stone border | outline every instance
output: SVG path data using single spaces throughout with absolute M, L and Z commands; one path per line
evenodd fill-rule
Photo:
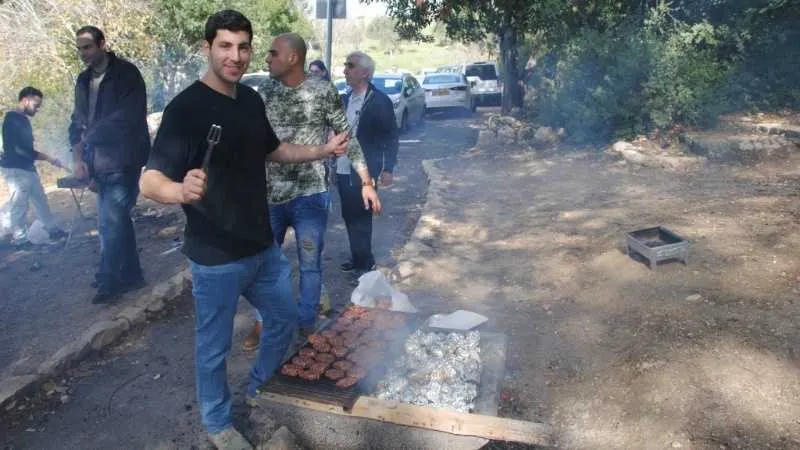
M 400 253 L 400 258 L 388 275 L 392 283 L 402 283 L 413 277 L 425 259 L 435 251 L 433 245 L 440 233 L 441 222 L 433 212 L 442 210 L 446 207 L 441 197 L 448 185 L 444 182 L 444 171 L 438 167 L 437 163 L 445 158 L 422 160 L 423 170 L 428 180 L 428 189 L 425 206 L 411 236 L 403 247 Z M 492 132 L 481 128 L 474 146 L 463 153 L 470 154 L 478 151 L 494 139 Z
M 168 303 L 178 298 L 190 288 L 191 275 L 187 267 L 177 274 L 168 279 L 153 286 L 150 291 L 141 295 L 116 315 L 113 320 L 103 320 L 95 322 L 77 339 L 64 345 L 53 355 L 39 366 L 35 373 L 13 377 L 0 381 L 0 406 L 32 390 L 48 379 L 57 376 L 77 362 L 85 358 L 93 350 L 100 350 L 115 342 L 132 327 L 144 323 L 148 314 L 162 310 Z

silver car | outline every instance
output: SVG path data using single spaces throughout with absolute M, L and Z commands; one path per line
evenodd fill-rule
M 388 95 L 393 104 L 398 128 L 402 131 L 407 131 L 411 129 L 412 124 L 420 122 L 424 119 L 424 115 L 426 110 L 426 104 L 425 91 L 420 85 L 414 77 L 408 74 L 377 74 L 373 76 L 372 83 L 381 91 Z

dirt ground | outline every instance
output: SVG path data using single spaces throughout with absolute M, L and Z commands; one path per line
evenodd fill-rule
M 400 191 L 424 182 L 415 178 L 399 185 L 397 194 L 410 197 L 394 220 L 401 224 L 387 238 L 385 260 L 412 261 L 416 274 L 398 284 L 424 315 L 465 308 L 491 317 L 487 327 L 508 334 L 507 375 L 501 397 L 501 416 L 552 424 L 559 449 L 800 449 L 800 262 L 795 255 L 800 243 L 799 206 L 800 157 L 778 164 L 748 167 L 710 163 L 686 174 L 631 166 L 593 152 L 528 152 L 513 148 L 487 147 L 452 156 L 445 149 L 465 123 L 439 122 L 436 142 L 415 147 L 415 158 L 446 157 L 434 163 L 440 176 L 432 181 L 421 220 L 431 225 L 421 253 L 394 251 L 407 227 L 405 215 L 416 216 L 417 190 Z M 83 382 L 75 382 L 75 396 L 49 419 L 41 419 L 41 432 L 17 432 L 11 440 L 25 448 L 54 448 L 52 442 L 80 442 L 101 425 L 105 442 L 140 442 L 140 448 L 186 448 L 197 443 L 197 414 L 192 405 L 193 384 L 185 366 L 190 364 L 191 318 L 180 310 L 175 322 L 154 328 L 164 335 L 130 343 L 153 359 L 152 345 L 166 356 L 143 377 L 125 383 L 143 371 L 136 352 L 113 353 Z M 690 240 L 689 265 L 671 261 L 652 270 L 624 253 L 624 233 L 657 225 L 665 226 Z M 232 373 L 244 376 L 247 364 L 240 355 L 232 359 Z M 92 411 L 108 405 L 114 397 L 114 414 L 97 418 Z M 250 317 L 237 324 L 239 336 L 245 334 Z M 175 381 L 153 388 L 158 380 L 153 373 Z M 141 436 L 142 427 L 154 430 L 152 436 Z M 175 342 L 165 346 L 166 335 Z
M 408 256 L 417 266 L 417 275 L 400 285 L 428 312 L 466 308 L 490 316 L 489 326 L 509 333 L 508 372 L 500 414 L 555 425 L 559 448 L 596 449 L 793 449 L 800 448 L 800 267 L 796 252 L 800 242 L 797 160 L 755 168 L 709 165 L 687 175 L 633 167 L 588 152 L 543 156 L 501 148 L 486 148 L 436 163 L 444 178 L 430 187 L 440 199 L 422 214 L 431 227 L 427 251 Z M 689 265 L 666 263 L 653 270 L 624 254 L 624 233 L 657 225 L 668 227 L 690 241 Z
M 94 322 L 105 319 L 112 319 L 143 292 L 132 292 L 114 305 L 91 305 L 91 299 L 95 292 L 90 286 L 99 261 L 99 241 L 96 228 L 96 195 L 87 191 L 81 204 L 86 218 L 77 218 L 74 234 L 67 248 L 63 240 L 52 245 L 34 246 L 21 249 L 4 246 L 0 247 L 0 321 L 3 331 L 0 335 L 0 377 L 30 374 L 64 345 L 77 338 Z M 164 207 L 141 198 L 131 214 L 134 220 L 141 260 L 148 289 L 183 269 L 184 259 L 179 252 L 166 252 L 178 245 L 182 235 L 183 217 L 179 207 Z M 68 190 L 58 189 L 49 194 L 49 201 L 52 211 L 68 231 L 76 208 Z

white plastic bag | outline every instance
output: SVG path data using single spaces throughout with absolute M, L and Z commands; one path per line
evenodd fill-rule
M 32 244 L 37 245 L 47 244 L 50 240 L 49 233 L 45 228 L 42 222 L 37 219 L 33 223 L 29 228 L 27 232 L 27 238 Z
M 401 312 L 414 313 L 417 311 L 410 302 L 407 295 L 393 288 L 381 271 L 370 271 L 359 277 L 359 284 L 354 290 L 351 295 L 351 302 L 356 305 L 367 307 L 374 308 L 384 301 L 391 299 L 391 305 L 388 309 Z

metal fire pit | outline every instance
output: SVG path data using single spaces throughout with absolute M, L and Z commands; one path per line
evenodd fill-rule
M 647 259 L 651 270 L 655 270 L 658 262 L 675 259 L 681 260 L 686 265 L 688 261 L 688 242 L 677 234 L 664 227 L 658 226 L 658 227 L 643 229 L 631 232 L 626 234 L 626 249 L 629 256 L 633 257 L 633 253 L 636 253 Z

